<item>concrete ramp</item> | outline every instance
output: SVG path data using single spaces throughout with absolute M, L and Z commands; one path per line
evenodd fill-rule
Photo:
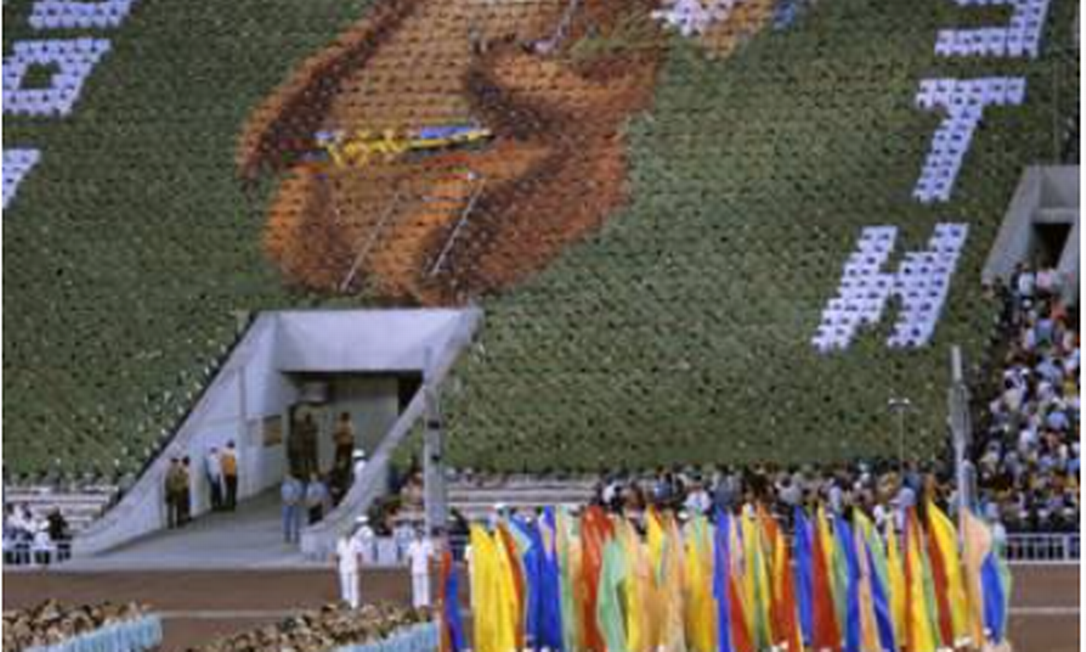
M 66 571 L 89 572 L 151 570 L 246 570 L 288 568 L 319 568 L 327 564 L 316 562 L 307 562 L 295 546 L 283 542 L 278 491 L 272 490 L 240 503 L 236 512 L 218 512 L 201 516 L 180 529 L 162 530 L 97 556 L 73 559 L 62 568 Z

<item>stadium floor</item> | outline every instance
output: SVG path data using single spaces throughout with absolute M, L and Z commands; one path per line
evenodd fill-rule
M 68 603 L 139 600 L 147 603 L 165 618 L 166 652 L 179 651 L 223 635 L 280 620 L 296 610 L 317 607 L 336 598 L 335 579 L 331 570 L 143 572 L 78 573 L 6 572 L 3 578 L 3 606 L 5 610 L 31 606 L 49 597 Z M 1011 630 L 1016 652 L 1071 652 L 1079 650 L 1079 567 L 1015 566 L 1015 599 L 1012 607 Z M 375 570 L 363 574 L 363 599 L 408 602 L 410 581 L 402 570 Z

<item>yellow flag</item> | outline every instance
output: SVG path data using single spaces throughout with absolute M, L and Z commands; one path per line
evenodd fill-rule
M 498 602 L 495 618 L 495 652 L 514 652 L 517 648 L 517 638 L 519 633 L 523 631 L 520 625 L 520 614 L 519 599 L 512 566 L 517 561 L 510 558 L 508 548 L 495 538 L 493 541 L 495 578 L 495 598 Z
M 873 526 L 862 510 L 857 509 L 853 511 L 855 526 L 853 533 L 860 573 L 859 590 L 859 596 L 861 640 L 861 650 L 881 650 L 874 606 L 874 598 L 871 586 L 871 580 L 876 571 L 870 564 L 867 553 L 867 542 Z
M 910 652 L 936 652 L 937 645 L 930 615 L 929 606 L 924 584 L 924 566 L 922 556 L 919 528 L 917 521 L 911 518 L 906 528 L 906 573 L 908 589 L 907 612 L 908 639 L 911 644 Z
M 495 576 L 493 542 L 488 533 L 478 525 L 471 525 L 470 532 L 471 557 L 469 567 L 469 581 L 471 589 L 474 647 L 477 652 L 498 652 L 496 645 L 497 605 L 494 580 Z
M 887 521 L 886 545 L 887 565 L 887 578 L 889 586 L 889 601 L 892 620 L 898 637 L 906 637 L 906 592 L 902 557 L 899 551 L 898 537 L 895 531 L 892 516 Z M 904 647 L 904 643 L 900 642 L 900 646 Z
M 696 652 L 716 652 L 716 614 L 712 594 L 712 569 L 711 542 L 706 539 L 708 529 L 703 516 L 697 516 L 688 524 L 685 554 L 686 567 L 687 629 L 688 643 Z

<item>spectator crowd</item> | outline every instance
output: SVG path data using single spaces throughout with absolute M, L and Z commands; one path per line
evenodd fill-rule
M 427 621 L 430 615 L 424 610 L 405 609 L 387 605 L 367 604 L 358 609 L 351 609 L 342 604 L 325 606 L 317 611 L 303 613 L 280 622 L 238 634 L 195 648 L 189 648 L 187 652 L 277 652 L 285 650 L 300 652 L 327 652 L 341 646 L 381 640 L 406 627 Z
M 1060 277 L 1054 269 L 1035 270 L 1024 265 L 1018 267 L 1009 284 L 996 289 L 1004 305 L 999 325 L 1005 347 L 1000 356 L 1000 368 L 993 374 L 997 384 L 978 425 L 974 453 L 978 484 L 988 517 L 998 518 L 1012 531 L 1078 531 L 1080 512 L 1079 497 L 1080 469 L 1080 342 L 1076 311 L 1068 309 L 1061 299 Z
M 975 504 L 1000 536 L 1010 532 L 1077 532 L 1080 520 L 1079 362 L 1080 347 L 1077 315 L 1062 302 L 1060 277 L 1054 268 L 1036 269 L 1021 264 L 1009 282 L 992 288 L 1002 305 L 994 347 L 998 364 L 986 374 L 996 381 L 995 389 L 977 392 L 972 401 L 980 413 L 974 420 L 974 440 L 969 463 L 977 492 Z M 689 513 L 709 513 L 717 508 L 733 512 L 747 504 L 764 503 L 781 521 L 790 521 L 794 506 L 822 503 L 833 512 L 843 513 L 859 508 L 870 514 L 881 527 L 889 517 L 901 519 L 910 505 L 922 510 L 928 498 L 953 515 L 957 511 L 957 499 L 949 444 L 945 456 L 928 462 L 874 458 L 828 466 L 811 464 L 784 466 L 769 463 L 741 468 L 731 466 L 658 468 L 653 473 L 603 472 L 596 483 L 593 502 L 634 517 L 649 506 Z
M 58 508 L 52 508 L 46 516 L 33 512 L 26 504 L 17 506 L 5 504 L 3 514 L 3 552 L 5 565 L 22 565 L 29 564 L 44 565 L 66 558 L 70 552 L 68 548 L 71 538 L 71 534 L 68 523 Z
M 32 609 L 5 611 L 3 618 L 3 652 L 16 652 L 36 646 L 50 646 L 102 628 L 114 623 L 139 619 L 148 613 L 145 606 L 133 603 L 115 605 L 108 602 L 100 605 L 85 605 L 77 607 L 66 607 L 53 600 L 49 600 Z

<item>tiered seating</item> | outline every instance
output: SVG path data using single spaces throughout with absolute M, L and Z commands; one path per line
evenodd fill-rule
M 835 459 L 895 450 L 885 399 L 900 391 L 918 408 L 907 421 L 910 450 L 921 456 L 941 449 L 944 437 L 946 344 L 961 343 L 973 354 L 984 339 L 992 307 L 976 292 L 980 266 L 1022 166 L 1051 155 L 1051 119 L 1077 101 L 1077 80 L 1059 74 L 1049 57 L 1071 39 L 1072 3 L 1052 3 L 1036 60 L 1020 60 L 1003 74 L 1025 77 L 1028 94 L 986 114 L 965 156 L 947 144 L 956 173 L 953 195 L 936 210 L 911 196 L 940 118 L 913 103 L 922 78 L 966 80 L 995 76 L 996 62 L 935 54 L 938 29 L 971 24 L 973 8 L 940 1 L 832 0 L 811 5 L 794 29 L 751 35 L 740 23 L 755 4 L 770 17 L 773 3 L 745 0 L 723 21 L 743 35 L 733 55 L 713 61 L 682 35 L 593 33 L 577 20 L 564 46 L 590 56 L 531 58 L 531 44 L 550 37 L 568 2 L 554 0 L 511 2 L 413 0 L 384 31 L 349 26 L 389 1 L 195 0 L 142 4 L 111 37 L 113 46 L 81 91 L 77 113 L 50 129 L 24 115 L 5 123 L 5 149 L 42 147 L 33 189 L 5 214 L 5 412 L 10 470 L 22 473 L 94 472 L 110 477 L 137 471 L 185 413 L 237 332 L 235 311 L 298 305 L 481 302 L 488 314 L 484 331 L 449 387 L 450 457 L 461 465 L 517 470 L 648 466 L 690 460 Z M 857 238 L 871 226 L 895 225 L 901 251 L 921 249 L 944 223 L 969 225 L 952 280 L 942 314 L 926 347 L 904 353 L 886 347 L 890 326 L 885 318 L 843 352 L 823 356 L 810 344 Z M 500 122 L 496 142 L 481 149 L 332 170 L 320 160 L 318 131 L 433 127 Z M 482 198 L 435 281 L 402 276 L 431 270 L 472 194 L 459 182 L 469 171 L 488 181 Z M 374 246 L 347 298 L 337 296 L 362 247 Z M 385 209 L 402 190 L 406 208 L 380 230 Z M 452 198 L 431 212 L 430 197 Z M 23 24 L 15 34 L 43 39 Z
M 33 149 L 5 149 L 3 153 L 3 184 L 2 188 L 3 198 L 3 208 L 7 208 L 8 204 L 14 199 L 18 188 L 23 179 L 40 160 L 40 151 Z
M 5 469 L 30 481 L 54 482 L 91 473 L 113 484 L 138 471 L 189 408 L 238 330 L 235 312 L 292 305 L 299 299 L 286 290 L 259 250 L 263 202 L 237 182 L 232 163 L 236 138 L 248 110 L 277 84 L 289 68 L 329 42 L 361 14 L 369 2 L 326 0 L 305 3 L 244 0 L 232 3 L 201 2 L 138 4 L 120 28 L 91 33 L 111 39 L 112 47 L 82 89 L 75 112 L 62 119 L 4 115 L 4 149 L 40 149 L 41 159 L 22 189 L 4 213 L 5 259 Z M 13 52 L 20 41 L 87 38 L 85 31 L 39 31 L 27 22 L 36 2 L 9 0 L 4 6 L 6 52 Z
M 8 487 L 3 498 L 8 505 L 27 506 L 34 515 L 44 519 L 55 509 L 60 511 L 73 534 L 80 532 L 104 512 L 116 496 L 117 487 L 106 485 L 97 487 L 87 487 L 73 491 L 57 491 L 50 487 Z
M 39 0 L 35 2 L 28 20 L 30 25 L 36 29 L 97 29 L 118 27 L 125 20 L 136 0 L 108 0 L 91 2 L 67 0 Z

